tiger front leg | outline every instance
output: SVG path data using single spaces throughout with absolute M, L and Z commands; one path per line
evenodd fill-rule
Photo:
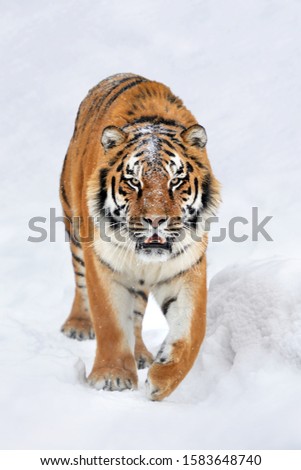
M 169 290 L 168 295 L 163 298 L 162 291 L 157 298 L 160 302 L 162 310 L 166 317 L 169 327 L 169 332 L 164 341 L 149 371 L 146 383 L 146 389 L 147 397 L 151 400 L 161 400 L 168 396 L 177 387 L 187 374 L 191 368 L 195 360 L 198 353 L 205 334 L 206 320 L 206 277 L 205 272 L 203 269 L 200 273 L 190 273 L 185 276 L 184 284 L 175 292 Z
M 100 273 L 98 260 L 93 259 L 87 260 L 86 272 L 91 314 L 93 318 L 94 327 L 97 344 L 96 356 L 92 370 L 88 378 L 88 383 L 98 390 L 121 391 L 125 389 L 136 389 L 138 380 L 136 364 L 134 354 L 134 349 L 135 341 L 132 306 L 135 302 L 131 292 L 114 280 L 114 275 L 108 271 Z M 102 270 L 108 268 L 102 267 Z

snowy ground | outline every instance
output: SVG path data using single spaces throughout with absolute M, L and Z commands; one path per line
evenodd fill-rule
M 0 361 L 2 383 L 0 394 L 0 448 L 88 449 L 301 448 L 301 368 L 300 151 L 301 93 L 300 89 L 301 5 L 298 1 L 259 0 L 246 2 L 235 0 L 207 2 L 199 0 L 92 1 L 28 2 L 1 0 L 0 39 L 2 48 L 1 101 L 1 295 Z M 57 224 L 57 242 L 29 243 L 28 220 L 34 216 L 48 217 L 50 206 L 59 209 L 58 194 L 59 174 L 79 103 L 89 88 L 108 75 L 128 70 L 169 84 L 207 129 L 209 138 L 208 151 L 216 175 L 223 184 L 223 205 L 220 212 L 221 226 L 226 226 L 232 216 L 250 217 L 252 207 L 258 207 L 260 219 L 270 214 L 274 217 L 266 227 L 274 241 L 269 242 L 260 237 L 258 242 L 235 243 L 228 238 L 223 243 L 211 243 L 208 255 L 210 282 L 207 335 L 199 357 L 191 373 L 171 397 L 160 403 L 147 402 L 143 393 L 144 370 L 140 375 L 140 389 L 135 392 L 96 392 L 80 384 L 78 357 L 90 368 L 95 350 L 94 342 L 77 343 L 62 336 L 58 331 L 69 310 L 74 289 L 68 245 L 63 242 L 63 225 Z M 165 333 L 165 324 L 153 304 L 148 309 L 144 337 L 151 350 L 156 351 Z

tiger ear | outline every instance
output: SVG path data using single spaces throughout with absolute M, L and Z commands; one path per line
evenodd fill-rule
M 207 139 L 207 135 L 205 129 L 200 125 L 196 124 L 188 128 L 181 133 L 181 136 L 185 142 L 192 146 L 196 146 L 202 148 L 206 147 Z
M 101 139 L 101 142 L 106 152 L 109 149 L 114 147 L 123 143 L 126 137 L 125 133 L 122 130 L 115 126 L 107 126 L 103 131 Z

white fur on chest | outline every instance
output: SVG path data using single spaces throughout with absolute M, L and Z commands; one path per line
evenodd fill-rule
M 163 261 L 150 262 L 146 262 L 137 255 L 133 249 L 127 250 L 121 246 L 115 245 L 113 243 L 98 239 L 94 244 L 94 249 L 99 258 L 109 265 L 119 278 L 123 278 L 126 285 L 132 286 L 138 284 L 142 281 L 147 288 L 151 289 L 158 284 L 162 283 L 176 276 L 180 273 L 186 271 L 197 262 L 201 254 L 200 247 L 195 244 L 190 245 L 184 252 L 173 258 L 167 259 Z

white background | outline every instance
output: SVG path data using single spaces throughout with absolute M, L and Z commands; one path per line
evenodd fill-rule
M 1 0 L 0 30 L 1 52 L 1 173 L 1 285 L 0 365 L 1 371 L 0 406 L 0 446 L 4 449 L 112 449 L 275 448 L 298 449 L 301 444 L 301 370 L 300 151 L 301 93 L 300 89 L 301 5 L 300 1 L 178 0 L 101 0 L 79 1 L 63 0 L 54 2 Z M 137 392 L 98 392 L 81 385 L 78 357 L 91 369 L 95 347 L 95 341 L 80 343 L 66 338 L 58 331 L 69 312 L 74 289 L 70 255 L 62 224 L 57 224 L 57 243 L 28 243 L 28 220 L 35 216 L 49 217 L 49 207 L 55 207 L 60 214 L 58 195 L 59 176 L 79 104 L 91 87 L 107 76 L 118 72 L 134 72 L 169 85 L 205 127 L 209 137 L 208 152 L 215 173 L 222 184 L 223 203 L 220 210 L 220 226 L 227 226 L 230 218 L 237 215 L 250 218 L 252 207 L 259 207 L 259 217 L 274 216 L 267 228 L 274 241 L 269 243 L 260 236 L 259 241 L 211 243 L 208 253 L 210 282 L 207 336 L 194 368 L 177 390 L 162 403 L 150 403 L 144 396 L 145 371 L 140 372 L 140 386 Z M 152 303 L 147 311 L 145 340 L 154 353 L 165 334 L 165 323 Z

